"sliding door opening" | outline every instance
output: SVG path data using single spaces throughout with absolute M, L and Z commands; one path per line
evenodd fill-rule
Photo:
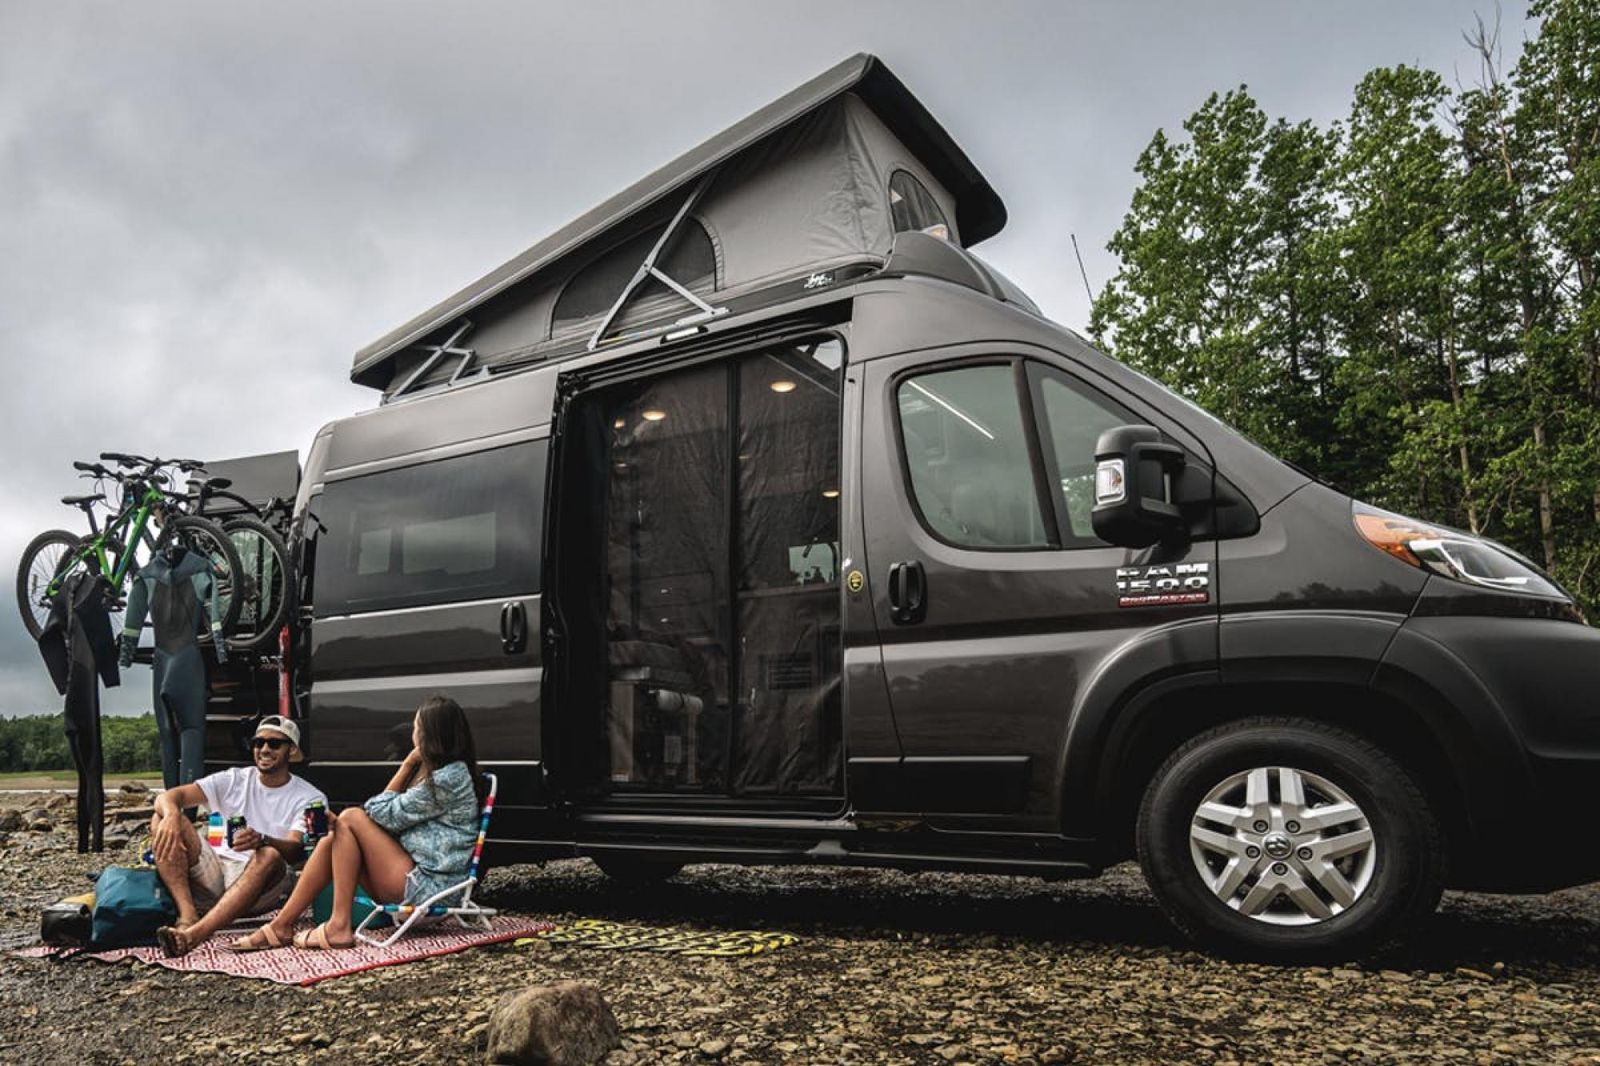
M 749 797 L 817 797 L 842 795 L 842 710 L 840 672 L 839 514 L 842 345 L 831 337 L 598 388 L 575 399 L 568 415 L 561 486 L 560 609 L 566 625 L 567 695 L 561 705 L 580 790 L 588 794 L 673 793 Z

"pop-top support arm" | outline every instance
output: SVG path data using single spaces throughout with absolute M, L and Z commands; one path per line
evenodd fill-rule
M 697 308 L 700 312 L 682 320 L 677 324 L 686 324 L 726 313 L 726 307 L 713 307 L 658 268 L 657 262 L 685 220 L 717 175 L 714 171 L 706 175 L 684 201 L 630 280 L 623 289 L 588 341 L 586 349 L 592 351 L 597 347 L 627 301 L 648 278 L 653 277 Z

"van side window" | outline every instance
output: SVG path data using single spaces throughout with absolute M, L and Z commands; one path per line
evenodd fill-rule
M 318 511 L 327 531 L 318 547 L 315 612 L 318 617 L 525 594 L 538 591 L 540 582 L 541 518 L 548 441 L 535 441 L 327 483 Z
M 1093 533 L 1091 514 L 1094 502 L 1095 445 L 1101 432 L 1117 426 L 1145 421 L 1110 399 L 1054 371 L 1030 363 L 1030 373 L 1038 383 L 1035 403 L 1042 415 L 1045 450 L 1054 456 L 1055 487 L 1067 524 L 1061 531 L 1062 546 L 1068 548 L 1105 545 Z
M 1052 546 L 1039 503 L 1014 364 L 963 367 L 918 375 L 901 381 L 896 391 L 900 428 L 914 501 L 928 530 L 952 545 L 973 548 L 1044 548 Z

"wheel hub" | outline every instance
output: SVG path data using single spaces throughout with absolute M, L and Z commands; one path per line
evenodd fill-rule
M 1376 866 L 1377 843 L 1366 815 L 1346 791 L 1323 776 L 1288 767 L 1258 767 L 1231 775 L 1209 791 L 1196 809 L 1190 824 L 1191 854 L 1198 873 L 1215 896 L 1228 907 L 1255 920 L 1278 925 L 1307 925 L 1329 920 L 1351 907 L 1367 889 Z

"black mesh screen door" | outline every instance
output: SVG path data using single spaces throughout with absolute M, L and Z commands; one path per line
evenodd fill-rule
M 588 601 L 590 617 L 572 622 L 592 627 L 598 639 L 573 641 L 594 663 L 574 669 L 595 681 L 583 691 L 600 696 L 604 708 L 597 752 L 610 791 L 826 796 L 839 792 L 841 760 L 838 537 L 840 346 L 827 340 L 612 385 L 578 402 L 574 439 L 593 449 L 584 465 L 595 492 L 590 541 L 568 556 L 594 567 L 592 596 L 564 595 L 567 605 Z M 560 580 L 569 589 L 585 576 L 567 572 Z

